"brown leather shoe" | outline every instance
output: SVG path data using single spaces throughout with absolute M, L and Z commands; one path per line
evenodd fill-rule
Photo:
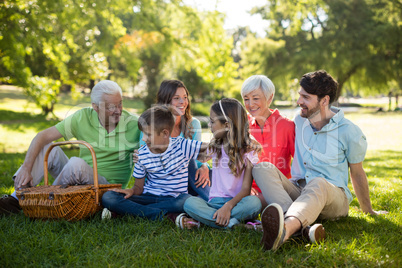
M 18 213 L 22 210 L 17 199 L 9 195 L 4 195 L 4 196 L 0 198 L 0 216 L 3 215 L 17 214 Z

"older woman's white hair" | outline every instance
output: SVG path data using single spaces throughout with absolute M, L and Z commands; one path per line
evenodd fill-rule
M 272 94 L 272 98 L 273 98 L 275 91 L 275 87 L 271 80 L 266 76 L 264 75 L 253 75 L 246 79 L 243 84 L 241 90 L 241 94 L 244 99 L 245 94 L 246 95 L 257 89 L 261 89 L 265 96 L 268 101 Z
M 109 95 L 113 95 L 119 93 L 122 97 L 122 90 L 119 85 L 115 82 L 110 80 L 103 80 L 99 82 L 93 87 L 91 94 L 91 102 L 97 105 L 102 101 L 102 96 L 105 94 Z

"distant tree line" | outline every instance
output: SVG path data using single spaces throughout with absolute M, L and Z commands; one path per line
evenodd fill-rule
M 26 95 L 32 98 L 45 114 L 52 112 L 61 88 L 68 88 L 74 91 L 79 87 L 91 87 L 99 79 L 111 79 L 117 81 L 125 89 L 144 81 L 146 85 L 145 103 L 147 107 L 153 103 L 159 83 L 165 78 L 177 78 L 183 80 L 189 89 L 194 101 L 211 100 L 225 96 L 239 97 L 240 86 L 244 79 L 253 74 L 265 74 L 274 81 L 280 98 L 289 100 L 297 89 L 297 80 L 303 73 L 317 69 L 325 69 L 335 76 L 340 85 L 340 93 L 369 94 L 393 92 L 398 95 L 402 87 L 402 71 L 400 51 L 402 47 L 402 29 L 401 25 L 402 5 L 399 0 L 352 0 L 268 1 L 265 6 L 253 8 L 252 12 L 259 15 L 270 22 L 266 37 L 258 37 L 245 26 L 229 33 L 223 29 L 224 15 L 218 12 L 200 12 L 178 0 L 98 1 L 52 0 L 5 0 L 0 3 L 0 82 L 22 86 Z

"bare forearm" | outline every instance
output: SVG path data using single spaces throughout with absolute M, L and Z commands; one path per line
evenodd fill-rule
M 135 179 L 135 181 L 134 185 L 132 189 L 133 191 L 133 195 L 141 195 L 143 193 L 143 189 L 145 180 L 144 178 L 142 179 Z
M 36 158 L 45 145 L 62 137 L 62 136 L 55 127 L 51 127 L 51 128 L 45 130 L 38 133 L 32 141 L 27 151 L 23 166 L 29 170 L 32 170 L 32 167 Z
M 32 141 L 26 155 L 24 162 L 15 178 L 14 183 L 15 188 L 18 189 L 24 186 L 31 185 L 33 179 L 31 173 L 34 163 L 41 150 L 43 149 L 45 145 L 63 136 L 60 133 L 54 126 L 43 131 L 39 132 L 36 136 Z
M 358 166 L 351 165 L 351 182 L 360 205 L 361 209 L 366 213 L 373 213 L 373 210 L 371 204 L 369 190 L 367 177 L 361 165 L 360 166 L 356 164 L 354 164 Z
M 250 189 L 247 191 L 246 189 L 242 189 L 238 194 L 229 201 L 226 204 L 230 206 L 231 209 L 233 209 L 242 199 L 250 194 L 251 188 L 250 186 Z
M 46 144 L 45 140 L 42 134 L 40 133 L 38 133 L 32 141 L 29 147 L 24 160 L 23 167 L 30 171 L 31 171 L 35 160 L 38 155 L 42 149 Z
M 362 210 L 367 213 L 371 213 L 372 209 L 370 198 L 368 185 L 367 180 L 368 179 L 359 178 L 355 178 L 353 179 L 352 180 L 352 184 L 359 203 Z
M 203 163 L 207 162 L 207 161 L 212 158 L 208 156 L 207 153 L 207 149 L 209 145 L 208 143 L 203 142 L 201 145 L 199 154 L 198 155 L 197 160 Z

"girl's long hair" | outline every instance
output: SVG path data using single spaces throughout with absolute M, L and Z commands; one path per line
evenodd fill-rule
M 229 126 L 229 130 L 227 133 L 227 144 L 223 144 L 223 138 L 217 139 L 213 138 L 209 145 L 209 152 L 218 154 L 214 165 L 217 166 L 222 155 L 222 145 L 228 147 L 228 151 L 229 161 L 228 165 L 231 171 L 231 173 L 237 177 L 241 175 L 247 165 L 243 158 L 244 154 L 248 152 L 253 151 L 258 154 L 262 151 L 262 147 L 255 139 L 251 138 L 246 110 L 245 109 L 238 100 L 231 98 L 222 98 L 221 103 L 224 113 L 223 113 L 218 100 L 211 106 L 211 110 L 218 116 L 218 120 L 223 124 L 228 121 Z
M 194 131 L 191 124 L 192 120 L 191 110 L 189 96 L 189 92 L 183 82 L 179 80 L 164 80 L 161 84 L 158 91 L 157 96 L 157 104 L 166 104 L 170 105 L 171 102 L 175 94 L 177 89 L 181 87 L 185 89 L 188 99 L 188 105 L 185 111 L 185 114 L 181 116 L 180 133 L 181 131 L 186 139 L 191 139 L 194 133 Z

